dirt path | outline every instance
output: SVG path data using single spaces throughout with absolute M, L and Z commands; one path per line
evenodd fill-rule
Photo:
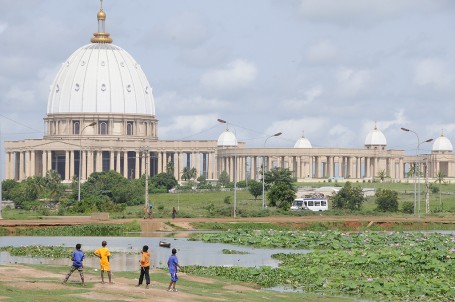
M 169 231 L 173 229 L 167 224 L 168 222 L 184 229 L 191 229 L 191 223 L 198 222 L 222 222 L 226 223 L 233 222 L 251 222 L 268 223 L 291 224 L 302 224 L 316 222 L 344 222 L 348 224 L 366 222 L 376 224 L 399 222 L 418 223 L 440 223 L 455 224 L 455 217 L 446 218 L 428 217 L 421 218 L 407 217 L 379 216 L 324 216 L 307 216 L 303 217 L 287 216 L 256 217 L 244 218 L 178 218 L 174 219 L 168 218 L 136 219 L 119 219 L 99 220 L 88 217 L 73 217 L 69 216 L 61 217 L 51 217 L 42 219 L 28 220 L 0 220 L 0 227 L 13 228 L 39 227 L 54 226 L 76 225 L 96 223 L 121 224 L 130 222 L 137 219 L 141 225 L 142 229 L 148 232 L 155 231 Z

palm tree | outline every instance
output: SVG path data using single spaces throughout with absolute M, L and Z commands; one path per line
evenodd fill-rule
M 377 177 L 381 180 L 381 184 L 384 180 L 385 179 L 389 177 L 386 172 L 385 170 L 381 170 L 380 172 L 379 170 Z
M 416 164 L 416 163 L 411 163 L 408 172 L 408 177 L 411 178 L 415 176 L 415 174 L 416 176 L 418 172 L 418 168 Z
M 197 172 L 196 168 L 194 168 L 184 167 L 184 168 L 182 172 L 182 177 L 185 181 L 188 180 L 196 178 L 197 174 Z
M 174 175 L 174 162 L 170 161 L 172 162 L 168 162 L 166 165 L 166 173 L 170 175 Z

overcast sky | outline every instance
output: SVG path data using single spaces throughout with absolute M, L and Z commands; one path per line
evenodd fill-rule
M 281 131 L 284 135 L 267 141 L 267 147 L 292 147 L 303 131 L 314 147 L 362 148 L 367 134 L 376 123 L 387 139 L 389 149 L 402 149 L 415 154 L 417 140 L 415 135 L 401 131 L 399 127 L 406 127 L 418 133 L 421 141 L 444 134 L 455 144 L 455 1 L 447 0 L 158 0 L 105 0 L 102 5 L 107 15 L 106 28 L 116 44 L 129 52 L 141 65 L 153 89 L 160 139 L 217 139 L 224 126 L 216 121 L 219 117 L 229 122 L 229 128 L 248 146 L 262 147 L 267 136 Z M 97 31 L 98 0 L 59 1 L 55 0 L 0 0 L 0 117 L 3 140 L 17 140 L 27 138 L 42 138 L 49 88 L 61 65 L 79 47 L 88 44 L 93 32 Z M 421 150 L 431 149 L 431 144 L 422 144 Z

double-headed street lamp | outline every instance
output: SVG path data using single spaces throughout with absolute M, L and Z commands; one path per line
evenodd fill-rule
M 81 190 L 80 188 L 81 182 L 82 158 L 82 137 L 81 137 L 84 130 L 88 127 L 92 127 L 96 125 L 98 123 L 96 122 L 91 122 L 91 123 L 83 127 L 79 134 L 80 145 L 79 154 L 79 164 L 78 183 L 78 201 L 79 203 L 81 199 L 80 196 Z
M 263 159 L 262 162 L 262 209 L 266 208 L 265 207 L 265 181 L 264 183 L 265 175 L 265 156 L 263 156 L 262 159 Z M 283 133 L 281 132 L 279 132 L 267 137 L 264 143 L 264 149 L 266 145 L 268 139 L 274 137 L 279 136 Z
M 420 145 L 424 143 L 431 142 L 434 140 L 432 138 L 428 139 L 422 142 L 421 143 L 418 135 L 415 131 L 402 127 L 400 129 L 406 132 L 411 132 L 415 134 L 417 139 L 417 171 L 414 171 L 414 216 L 417 210 L 418 214 L 419 219 L 420 217 L 420 208 L 421 198 L 420 193 L 421 195 L 420 188 L 420 175 L 421 171 L 420 158 Z M 418 181 L 418 205 L 417 207 L 416 184 L 416 178 L 415 174 L 417 173 Z M 416 170 L 415 168 L 414 166 L 414 170 Z

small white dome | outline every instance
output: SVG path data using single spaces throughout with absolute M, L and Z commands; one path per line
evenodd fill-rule
M 155 106 L 150 85 L 140 66 L 129 53 L 116 45 L 105 43 L 92 43 L 84 46 L 75 51 L 61 67 L 51 87 L 49 95 L 47 111 L 48 114 L 69 113 L 105 113 L 134 114 L 155 116 Z
M 365 140 L 365 145 L 367 148 L 370 147 L 379 146 L 384 147 L 388 144 L 387 143 L 386 139 L 383 133 L 375 126 L 368 134 Z
M 305 138 L 303 134 L 302 137 L 298 139 L 294 146 L 294 148 L 312 148 L 311 142 L 306 138 Z
M 432 151 L 435 152 L 452 152 L 453 150 L 452 144 L 451 143 L 449 139 L 442 134 L 434 141 L 432 148 Z
M 226 129 L 219 137 L 217 142 L 217 146 L 220 147 L 234 147 L 238 145 L 236 137 L 229 129 Z

